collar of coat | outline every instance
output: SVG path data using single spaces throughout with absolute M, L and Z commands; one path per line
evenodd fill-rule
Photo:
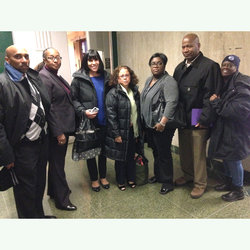
M 193 67 L 198 68 L 199 65 L 201 60 L 204 56 L 202 52 L 199 52 L 199 53 L 196 58 L 192 61 L 189 67 Z M 184 68 L 186 64 L 186 59 L 184 59 L 182 63 L 182 68 Z

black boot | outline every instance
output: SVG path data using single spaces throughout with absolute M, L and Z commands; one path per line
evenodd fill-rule
M 232 189 L 232 178 L 230 177 L 225 176 L 224 182 L 223 183 L 216 186 L 215 185 L 215 190 L 220 192 L 223 191 L 231 191 Z
M 221 196 L 224 201 L 232 202 L 235 201 L 244 199 L 244 196 L 243 187 L 240 187 L 232 186 L 232 191 L 226 194 Z

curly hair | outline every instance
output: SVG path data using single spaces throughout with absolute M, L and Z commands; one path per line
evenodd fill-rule
M 139 81 L 133 70 L 130 67 L 126 66 L 119 66 L 117 67 L 116 67 L 113 73 L 110 78 L 109 85 L 112 86 L 117 85 L 118 83 L 119 73 L 121 70 L 122 69 L 127 69 L 129 71 L 130 75 L 130 80 L 129 87 L 132 88 L 137 84 L 138 84 Z

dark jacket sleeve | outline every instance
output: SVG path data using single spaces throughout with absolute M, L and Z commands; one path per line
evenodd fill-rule
M 80 100 L 79 93 L 80 93 L 80 89 L 79 85 L 80 83 L 78 79 L 76 78 L 74 78 L 71 84 L 71 87 L 72 99 L 76 114 L 79 118 L 83 115 L 81 114 L 86 111 L 86 108 L 81 104 L 79 100 Z
M 118 116 L 118 96 L 116 90 L 117 89 L 114 89 L 110 90 L 106 97 L 106 102 L 105 100 L 106 107 L 106 111 L 108 127 L 111 129 L 111 133 L 113 138 L 120 136 Z
M 244 89 L 239 87 L 236 94 L 231 98 L 227 100 L 223 100 L 218 98 L 213 101 L 211 101 L 211 104 L 217 114 L 223 118 L 228 120 L 232 120 L 236 122 L 239 121 L 244 122 L 249 121 L 250 113 L 250 103 L 249 99 L 250 95 L 249 94 L 249 90 Z
M 51 102 L 50 111 L 48 115 L 48 120 L 49 126 L 51 130 L 53 136 L 55 136 L 55 137 L 60 135 L 63 134 L 63 130 L 61 128 L 60 120 L 56 111 L 56 108 L 54 103 L 55 97 L 55 92 L 54 85 L 52 82 L 53 80 L 49 77 L 43 74 L 40 74 L 39 76 L 46 87 L 47 89 L 50 101 Z
M 219 66 L 217 63 L 213 63 L 210 68 L 209 67 L 206 74 L 204 77 L 204 85 L 203 92 L 204 90 L 203 101 L 203 105 L 202 112 L 199 119 L 199 123 L 206 126 L 209 126 L 214 119 L 215 115 L 213 110 L 211 107 L 209 99 L 212 94 L 215 93 L 219 93 L 221 87 L 222 81 L 222 79 Z
M 4 111 L 3 107 L 1 103 L 1 100 L 4 100 L 3 96 L 1 94 L 2 92 L 0 88 L 0 166 L 3 166 L 11 163 L 14 162 L 15 159 L 12 147 L 9 142 L 7 138 L 7 137 L 3 123 L 4 115 Z

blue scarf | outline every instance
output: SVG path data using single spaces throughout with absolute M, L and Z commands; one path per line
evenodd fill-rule
M 23 77 L 23 73 L 19 71 L 13 67 L 5 61 L 4 64 L 6 70 L 10 76 L 11 78 L 14 82 L 18 82 L 21 81 L 22 77 Z

